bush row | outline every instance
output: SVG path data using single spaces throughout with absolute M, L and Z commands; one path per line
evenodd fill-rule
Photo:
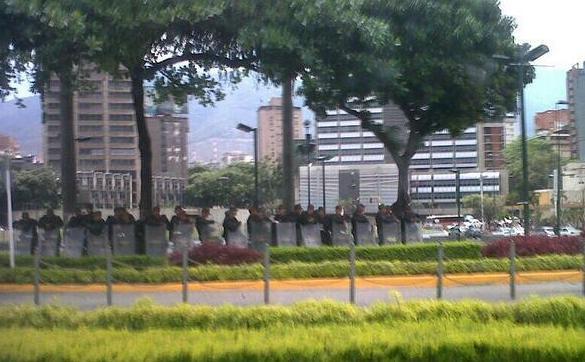
M 377 323 L 388 325 L 405 322 L 470 320 L 478 324 L 493 322 L 505 322 L 527 325 L 550 325 L 585 328 L 585 299 L 576 297 L 560 297 L 545 299 L 531 299 L 512 304 L 508 303 L 495 304 L 477 301 L 450 302 L 446 301 L 424 301 L 402 302 L 397 295 L 397 303 L 389 304 L 381 303 L 368 307 L 361 307 L 345 303 L 330 301 L 310 301 L 297 303 L 289 306 L 256 306 L 240 307 L 227 305 L 221 306 L 209 306 L 182 304 L 170 307 L 156 305 L 149 300 L 141 300 L 132 308 L 112 307 L 88 311 L 83 311 L 70 307 L 52 305 L 39 307 L 21 305 L 0 307 L 0 326 L 7 328 L 37 328 L 50 329 L 54 328 L 71 329 L 90 328 L 143 330 L 148 329 L 255 329 L 276 326 L 357 325 Z
M 319 263 L 309 263 L 293 262 L 285 264 L 276 264 L 271 266 L 271 279 L 343 278 L 348 276 L 350 264 L 346 261 L 331 261 Z M 260 280 L 264 274 L 262 264 L 254 264 L 227 266 L 209 264 L 189 268 L 190 281 L 201 281 Z M 357 261 L 356 266 L 357 276 L 381 276 L 435 274 L 437 266 L 436 262 L 380 261 Z M 158 283 L 181 282 L 182 272 L 180 267 L 152 267 L 141 270 L 132 268 L 114 268 L 113 275 L 115 282 L 124 283 Z M 104 283 L 106 279 L 106 273 L 104 269 L 83 270 L 59 268 L 41 269 L 41 279 L 43 283 L 52 284 L 73 283 L 77 284 Z M 579 256 L 552 255 L 517 259 L 516 264 L 517 271 L 560 270 L 580 269 L 583 261 Z M 509 259 L 489 259 L 460 259 L 445 262 L 445 273 L 502 272 L 507 272 L 509 268 Z M 33 282 L 34 269 L 19 267 L 14 269 L 0 269 L 0 283 L 11 283 L 24 284 Z
M 437 256 L 437 245 L 433 243 L 420 244 L 356 247 L 356 257 L 361 260 L 380 261 L 394 260 L 413 261 L 428 261 L 435 260 Z M 273 263 L 306 262 L 315 262 L 347 260 L 349 255 L 349 247 L 324 247 L 316 248 L 294 247 L 276 247 L 271 249 L 271 259 Z M 203 264 L 210 263 L 215 264 L 232 265 L 259 262 L 262 257 L 259 253 L 249 249 L 242 249 L 209 245 L 205 245 L 193 249 L 190 253 L 190 259 L 197 263 Z M 105 269 L 106 262 L 104 257 L 85 257 L 79 258 L 57 257 L 43 257 L 43 262 L 47 264 L 65 268 L 90 269 Z M 472 259 L 481 258 L 481 244 L 474 242 L 448 242 L 444 244 L 446 255 L 453 259 Z M 169 263 L 165 257 L 153 257 L 142 255 L 134 255 L 132 256 L 114 256 L 114 263 L 122 264 L 139 269 L 165 266 Z M 29 267 L 33 265 L 33 256 L 16 256 L 16 265 L 22 267 Z M 5 253 L 0 253 L 0 267 L 9 267 L 9 256 Z M 180 257 L 176 255 L 171 257 L 171 263 L 180 264 Z
M 83 257 L 79 258 L 63 257 L 42 257 L 42 268 L 54 266 L 64 268 L 89 269 L 106 269 L 106 257 Z M 166 257 L 155 257 L 143 255 L 132 255 L 130 256 L 113 256 L 113 263 L 119 265 L 125 265 L 132 268 L 141 269 L 152 267 L 168 266 L 168 262 Z M 15 259 L 16 266 L 21 267 L 30 267 L 34 265 L 33 256 L 27 255 L 17 255 Z M 9 256 L 5 253 L 0 253 L 0 268 L 9 268 Z
M 520 236 L 499 239 L 484 246 L 481 251 L 482 255 L 489 257 L 505 257 L 509 255 L 511 242 L 514 241 L 516 248 L 516 255 L 521 256 L 528 256 L 554 254 L 563 254 L 574 255 L 583 253 L 583 237 L 572 237 L 566 236 L 553 238 L 539 235 L 526 237 Z
M 13 362 L 28 361 L 190 361 L 436 361 L 547 361 L 582 361 L 585 357 L 585 342 L 582 329 L 566 329 L 550 326 L 520 326 L 508 323 L 490 323 L 478 325 L 470 321 L 456 321 L 442 320 L 433 322 L 404 322 L 391 327 L 377 324 L 360 326 L 274 327 L 258 330 L 199 330 L 177 331 L 160 330 L 136 331 L 110 330 L 48 330 L 20 329 L 0 330 L 4 336 L 0 341 L 0 360 Z M 34 340 L 34 348 L 29 344 Z
M 359 260 L 382 261 L 394 260 L 411 261 L 427 261 L 436 260 L 438 245 L 435 243 L 419 243 L 402 245 L 402 244 L 379 246 L 360 246 L 356 247 L 356 258 Z M 340 260 L 347 260 L 349 255 L 349 247 L 327 247 L 315 248 L 281 247 L 271 249 L 271 260 L 276 263 L 287 263 L 292 261 L 311 262 L 318 262 Z M 477 259 L 482 257 L 481 252 L 481 243 L 470 241 L 462 241 L 460 242 L 448 242 L 444 243 L 445 254 L 454 259 Z

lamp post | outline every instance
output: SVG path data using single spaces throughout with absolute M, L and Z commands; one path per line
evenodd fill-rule
M 309 119 L 304 121 L 305 133 L 305 149 L 307 157 L 307 189 L 308 205 L 311 204 L 311 165 L 312 167 L 311 160 L 311 144 L 310 123 Z
M 10 268 L 15 268 L 15 246 L 14 242 L 13 221 L 12 205 L 11 184 L 10 159 L 12 155 L 8 154 L 6 156 L 5 185 L 5 187 L 7 202 L 6 204 L 7 208 L 7 226 L 9 237 L 9 260 Z
M 558 115 L 558 105 L 568 105 L 567 101 L 560 100 L 556 102 L 555 107 L 555 133 L 557 133 L 557 186 L 556 209 L 556 217 L 555 234 L 560 237 L 561 227 L 561 218 L 562 196 L 562 178 L 561 157 L 561 153 L 560 134 L 559 132 L 561 128 L 559 124 Z
M 522 174 L 523 180 L 522 195 L 522 199 L 524 211 L 524 233 L 526 237 L 529 235 L 530 225 L 530 219 L 529 198 L 528 189 L 529 185 L 528 180 L 528 163 L 527 140 L 525 113 L 524 88 L 524 82 L 523 78 L 524 74 L 524 69 L 533 61 L 548 53 L 549 49 L 546 45 L 540 45 L 525 53 L 524 55 L 520 57 L 518 65 L 519 88 L 521 119 L 521 135 L 522 157 Z
M 331 159 L 333 157 L 331 156 L 320 156 L 315 158 L 315 160 L 320 161 L 322 166 L 322 195 L 323 201 L 322 205 L 325 212 L 326 214 L 326 187 L 325 174 L 326 176 L 325 169 L 325 162 Z
M 258 171 L 258 158 L 257 135 L 257 128 L 253 128 L 244 124 L 239 123 L 236 128 L 241 131 L 248 133 L 253 133 L 254 141 L 254 175 L 255 195 L 254 206 L 259 207 L 259 194 Z
M 458 169 L 451 169 L 450 172 L 455 173 L 456 179 L 456 197 L 457 209 L 458 225 L 458 229 L 457 238 L 459 242 L 461 239 L 461 210 L 460 189 L 460 170 Z

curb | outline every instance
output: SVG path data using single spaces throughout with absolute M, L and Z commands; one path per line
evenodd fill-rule
M 356 277 L 356 284 L 357 288 L 376 288 L 407 287 L 428 288 L 436 286 L 436 276 L 427 274 L 414 276 L 368 277 Z M 340 289 L 349 289 L 349 278 L 325 278 L 317 279 L 270 280 L 270 290 Z M 477 274 L 445 274 L 443 281 L 443 286 L 465 286 L 509 283 L 509 273 L 479 273 Z M 263 280 L 255 281 L 241 281 L 189 282 L 189 291 L 261 291 L 264 287 Z M 517 273 L 517 284 L 525 284 L 556 281 L 573 282 L 580 282 L 583 277 L 582 271 L 567 271 L 527 272 Z M 125 293 L 147 292 L 178 292 L 182 290 L 182 283 L 152 284 L 113 284 L 113 291 Z M 106 291 L 106 284 L 64 284 L 62 285 L 40 285 L 41 291 L 51 293 L 101 293 Z M 0 293 L 31 293 L 35 287 L 31 284 L 0 284 Z

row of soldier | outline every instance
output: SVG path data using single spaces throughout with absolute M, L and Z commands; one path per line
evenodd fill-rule
M 65 226 L 61 218 L 50 209 L 37 222 L 24 212 L 21 220 L 15 222 L 13 227 L 21 233 L 17 240 L 17 252 L 21 254 L 32 253 L 38 245 L 41 255 L 68 255 L 72 256 L 104 254 L 108 248 L 116 254 L 134 254 L 165 255 L 171 247 L 193 245 L 195 238 L 201 242 L 222 243 L 233 246 L 260 249 L 266 244 L 285 246 L 303 245 L 308 246 L 333 245 L 348 245 L 352 242 L 359 245 L 393 243 L 398 239 L 399 223 L 388 206 L 380 206 L 375 218 L 375 228 L 366 215 L 364 205 L 359 205 L 351 217 L 345 213 L 342 206 L 336 206 L 334 215 L 326 215 L 323 209 L 309 205 L 306 211 L 298 204 L 290 214 L 281 205 L 274 216 L 268 215 L 265 209 L 252 207 L 245 227 L 237 217 L 238 210 L 232 207 L 226 212 L 221 231 L 219 225 L 211 218 L 210 209 L 203 208 L 200 215 L 191 216 L 180 206 L 175 207 L 175 215 L 169 220 L 156 206 L 147 218 L 137 221 L 126 209 L 119 207 L 114 209 L 114 215 L 104 220 L 100 211 L 86 210 L 77 210 Z M 421 238 L 413 222 L 408 230 L 409 240 L 417 241 Z M 64 228 L 63 239 L 60 232 Z

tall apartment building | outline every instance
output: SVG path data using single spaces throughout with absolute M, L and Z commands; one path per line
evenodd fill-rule
M 564 127 L 569 124 L 569 109 L 558 109 L 556 110 L 548 110 L 541 112 L 536 113 L 534 120 L 537 132 L 541 130 L 556 130 Z
M 503 121 L 485 121 L 478 123 L 477 128 L 478 151 L 479 163 L 479 170 L 500 170 L 505 168 L 505 161 L 503 152 L 506 144 L 505 141 L 505 126 Z
M 504 140 L 506 146 L 519 138 L 519 133 L 518 126 L 519 124 L 517 115 L 514 113 L 509 113 L 504 117 L 502 121 L 504 128 Z
M 283 140 L 282 133 L 282 98 L 271 98 L 269 105 L 261 106 L 257 109 L 258 123 L 258 145 L 259 159 L 272 162 L 276 162 L 280 160 L 282 155 L 282 144 Z M 293 135 L 294 139 L 304 139 L 303 126 L 302 111 L 300 107 L 293 107 Z
M 585 160 L 585 70 L 579 67 L 579 64 L 575 64 L 571 69 L 567 71 L 567 96 L 569 116 L 569 127 L 571 139 L 571 153 L 573 158 L 577 158 L 581 160 Z
M 130 80 L 116 79 L 106 73 L 91 71 L 81 84 L 80 90 L 75 92 L 73 101 L 74 137 L 78 140 L 75 145 L 77 160 L 78 178 L 81 200 L 98 204 L 109 205 L 116 202 L 125 202 L 122 206 L 136 207 L 139 201 L 140 179 L 140 160 Z M 149 112 L 147 108 L 147 123 L 151 138 L 153 158 L 153 177 L 185 178 L 187 173 L 187 143 L 188 121 L 186 115 L 164 114 L 160 111 Z M 61 158 L 59 81 L 53 77 L 43 95 L 44 151 L 46 165 L 60 171 Z M 105 193 L 109 187 L 126 187 L 121 191 L 126 197 Z M 115 180 L 126 180 L 119 183 Z M 92 176 L 87 172 L 97 174 Z M 149 105 L 148 99 L 144 102 Z

